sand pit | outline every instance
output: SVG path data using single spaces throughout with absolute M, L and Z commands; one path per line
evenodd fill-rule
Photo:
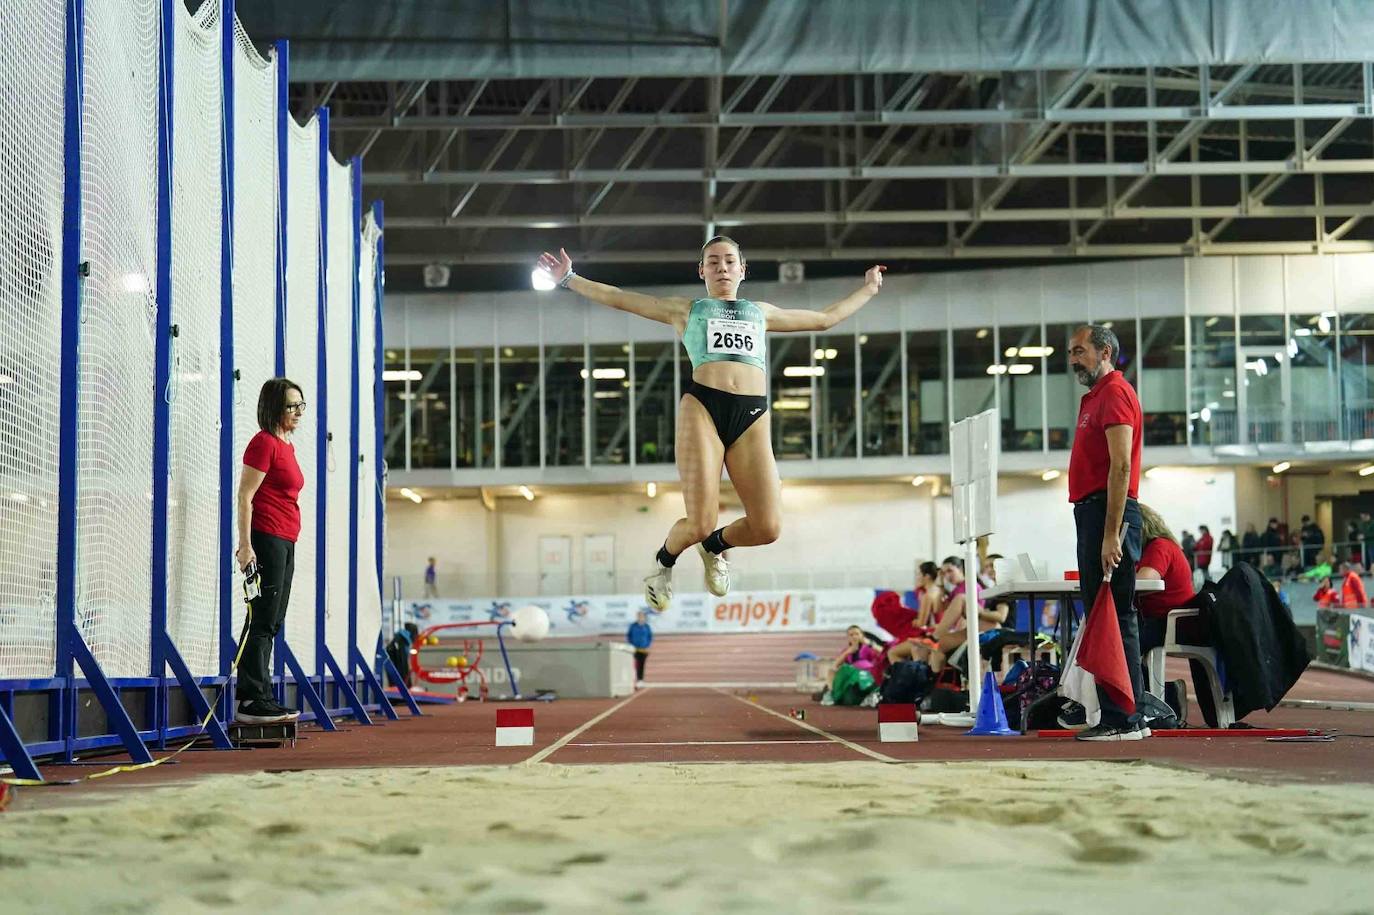
M 653 911 L 808 912 L 1034 912 L 1103 910 L 1157 915 L 1164 899 L 1190 897 L 1189 907 L 1219 913 L 1367 912 L 1374 908 L 1374 788 L 1265 786 L 1137 763 L 968 763 L 895 765 L 855 762 L 833 764 L 663 765 L 484 767 L 297 772 L 216 777 L 172 787 L 79 796 L 79 803 L 0 816 L 0 898 L 4 912 L 362 911 L 561 912 Z

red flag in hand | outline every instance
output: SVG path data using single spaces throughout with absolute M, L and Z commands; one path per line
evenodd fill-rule
M 1105 579 L 1102 583 L 1091 610 L 1085 623 L 1076 663 L 1093 676 L 1098 686 L 1104 689 L 1115 704 L 1131 715 L 1135 710 L 1135 699 L 1130 676 L 1125 657 L 1116 610 L 1109 579 Z

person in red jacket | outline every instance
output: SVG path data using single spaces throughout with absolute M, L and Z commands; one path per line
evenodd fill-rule
M 275 637 L 281 628 L 289 600 L 294 569 L 294 548 L 302 527 L 298 496 L 305 482 L 290 437 L 301 421 L 306 406 L 300 387 L 286 378 L 273 378 L 264 383 L 258 399 L 257 418 L 260 429 L 246 446 L 238 494 L 238 547 L 236 554 L 238 568 L 245 571 L 255 563 L 260 577 L 260 595 L 251 601 L 249 626 L 238 669 L 236 720 L 246 723 L 268 723 L 294 719 L 300 714 L 278 704 L 272 696 L 271 655 Z
M 1208 527 L 1200 524 L 1199 528 L 1200 534 L 1195 544 L 1194 553 L 1195 567 L 1203 572 L 1203 581 L 1210 580 L 1210 573 L 1209 569 L 1213 554 L 1214 541 Z
M 1344 579 L 1342 586 L 1342 606 L 1347 609 L 1359 609 L 1367 607 L 1369 602 L 1361 577 L 1348 561 L 1340 564 L 1340 571 Z
M 1319 606 L 1325 608 L 1335 607 L 1340 600 L 1340 596 L 1333 588 L 1330 576 L 1324 576 L 1320 582 L 1318 590 L 1314 593 L 1313 598 L 1314 602 Z

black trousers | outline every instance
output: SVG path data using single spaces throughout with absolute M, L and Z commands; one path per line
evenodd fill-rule
M 644 649 L 635 649 L 634 654 L 634 659 L 636 671 L 636 680 L 643 680 L 648 654 L 648 650 Z
M 237 698 L 241 701 L 272 700 L 271 663 L 273 642 L 283 623 L 289 601 L 294 568 L 294 542 L 254 530 L 250 537 L 261 575 L 261 595 L 251 602 L 251 618 L 238 670 Z
M 1141 522 L 1138 504 L 1135 499 L 1127 499 L 1123 519 L 1128 527 L 1122 545 L 1123 556 L 1110 581 L 1128 670 L 1134 695 L 1138 699 L 1144 693 L 1142 673 L 1137 611 L 1134 605 L 1135 572 L 1141 553 Z M 1081 591 L 1085 608 L 1090 611 L 1104 577 L 1101 552 L 1105 532 L 1107 504 L 1105 493 L 1074 505 L 1074 516 L 1077 533 L 1077 553 Z M 1111 701 L 1106 692 L 1099 686 L 1098 693 L 1103 723 L 1117 726 L 1138 720 L 1138 715 L 1131 715 Z

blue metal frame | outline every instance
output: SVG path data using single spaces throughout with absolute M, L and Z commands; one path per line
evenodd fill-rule
M 327 528 L 327 486 L 329 430 L 328 425 L 328 402 L 329 398 L 327 336 L 327 281 L 329 248 L 328 165 L 330 157 L 329 146 L 329 113 L 327 107 L 316 110 L 318 122 L 318 196 L 319 202 L 317 279 L 317 388 L 314 396 L 317 403 L 316 470 L 316 606 L 316 674 L 323 684 L 326 672 L 326 621 L 327 543 L 330 534 Z
M 221 411 L 220 524 L 219 556 L 228 557 L 234 553 L 232 522 L 236 496 L 233 485 L 236 456 L 234 452 L 234 393 L 239 379 L 234 334 L 233 269 L 233 231 L 236 198 L 235 61 L 235 38 L 236 0 L 221 0 L 221 96 L 223 101 L 222 222 L 221 249 L 221 352 L 222 366 L 220 406 Z M 219 668 L 221 675 L 230 676 L 236 647 L 232 624 L 233 596 L 233 566 L 223 558 L 219 565 Z M 232 707 L 232 698 L 226 689 L 227 707 Z
M 379 199 L 372 204 L 372 214 L 379 233 L 377 244 L 377 259 L 374 277 L 375 298 L 373 319 L 374 325 L 374 372 L 370 382 L 374 389 L 372 426 L 375 479 L 373 496 L 375 500 L 375 564 L 379 593 L 385 593 L 384 562 L 385 509 L 384 484 L 386 474 L 385 451 L 385 390 L 381 379 L 384 366 L 383 314 L 385 279 L 385 263 L 384 204 Z M 384 650 L 384 633 L 378 632 L 376 678 L 381 681 L 384 675 L 389 676 L 414 716 L 421 716 L 421 711 L 405 683 L 404 678 Z M 389 707 L 389 698 L 382 696 L 383 707 Z
M 81 326 L 86 265 L 82 259 L 82 133 L 85 0 L 68 0 L 66 12 L 63 251 L 58 466 L 59 471 L 54 676 L 0 681 L 0 755 L 20 778 L 42 780 L 35 756 L 72 761 L 78 752 L 122 747 L 138 763 L 151 762 L 149 746 L 180 737 L 208 735 L 219 748 L 231 747 L 223 727 L 214 716 L 205 730 L 197 723 L 211 712 L 202 690 L 224 687 L 223 715 L 232 707 L 232 661 L 237 639 L 232 631 L 233 570 L 222 564 L 218 581 L 219 676 L 193 677 L 167 631 L 168 597 L 165 574 L 169 551 L 166 515 L 169 496 L 170 409 L 163 396 L 171 377 L 173 300 L 171 270 L 175 17 L 177 0 L 162 0 L 160 7 L 157 252 L 156 276 L 158 308 L 155 348 L 152 539 L 150 545 L 150 676 L 107 678 L 77 627 L 77 534 Z M 303 670 L 283 639 L 278 641 L 278 668 L 290 671 L 309 714 L 323 730 L 337 730 L 331 716 L 345 713 L 371 724 L 354 684 L 377 694 L 378 706 L 393 719 L 397 717 L 379 683 L 385 670 L 400 678 L 385 656 L 379 630 L 375 669 L 357 648 L 357 564 L 350 568 L 348 671 L 330 654 L 324 635 L 323 590 L 316 607 L 320 655 L 314 676 Z M 232 282 L 234 197 L 234 0 L 221 0 L 221 47 L 223 122 L 220 345 L 223 361 L 219 401 L 222 419 L 232 417 L 235 390 Z M 361 416 L 360 295 L 357 271 L 361 256 L 361 163 L 354 158 L 352 168 L 354 259 L 349 435 L 350 514 L 355 520 L 362 493 L 354 460 L 366 462 L 365 429 L 374 437 L 378 483 L 384 470 L 381 391 L 383 259 L 379 240 L 375 324 L 376 373 L 368 382 L 379 392 L 372 418 Z M 288 149 L 288 44 L 276 43 L 278 94 L 277 155 L 278 169 L 277 274 L 274 359 L 277 374 L 285 373 Z M 327 416 L 328 383 L 324 345 L 326 331 L 328 111 L 321 111 L 321 260 L 319 271 L 321 414 Z M 221 423 L 220 514 L 217 542 L 223 556 L 232 550 L 233 424 Z M 14 720 L 20 697 L 36 695 L 48 703 L 47 738 L 26 743 Z M 109 724 L 109 733 L 80 736 L 78 715 L 83 693 L 95 693 Z M 182 689 L 197 717 L 195 724 L 171 726 L 167 699 L 172 688 Z M 150 727 L 137 727 L 122 703 L 135 694 L 148 703 Z M 378 485 L 376 564 L 381 589 L 385 501 Z M 322 535 L 317 569 L 325 565 L 323 492 L 316 517 Z M 350 554 L 357 555 L 356 519 L 349 530 Z M 403 685 L 401 693 L 416 716 L 421 711 Z M 317 444 L 321 467 L 326 463 L 323 429 Z M 379 229 L 383 213 L 379 202 L 372 207 Z
M 167 630 L 168 513 L 170 446 L 170 405 L 165 395 L 170 383 L 173 338 L 176 333 L 172 320 L 175 301 L 172 279 L 172 193 L 175 164 L 173 152 L 175 32 L 178 0 L 162 0 L 162 38 L 159 62 L 158 155 L 156 262 L 157 300 L 155 374 L 153 389 L 153 426 L 152 533 L 150 583 L 151 605 L 151 673 L 157 680 L 154 721 L 160 746 L 165 746 L 169 717 L 166 674 L 169 666 L 200 721 L 208 719 L 206 729 L 217 748 L 232 748 L 222 724 L 216 719 Z M 94 684 L 97 694 L 105 698 L 99 685 Z M 107 695 L 117 703 L 113 693 Z
M 335 679 L 334 693 L 350 714 L 362 724 L 373 724 L 352 683 L 328 647 L 326 628 L 328 567 L 327 562 L 327 542 L 332 533 L 327 528 L 327 491 L 326 480 L 329 445 L 337 433 L 329 428 L 328 340 L 329 202 L 329 169 L 332 158 L 329 143 L 329 109 L 320 107 L 316 113 L 319 123 L 319 169 L 320 231 L 318 275 L 318 387 L 316 398 L 319 402 L 320 434 L 317 443 L 317 463 L 320 482 L 317 488 L 317 546 L 316 565 L 318 586 L 316 596 L 316 665 L 322 691 L 327 691 L 328 674 L 332 673 Z M 352 441 L 334 443 L 341 458 L 335 472 L 343 472 L 351 465 Z M 349 632 L 355 628 L 354 601 L 345 600 L 344 605 L 350 609 Z M 355 511 L 349 523 L 351 543 L 355 540 L 356 516 Z
M 276 265 L 275 376 L 285 376 L 286 319 L 287 307 L 286 285 L 288 194 L 289 160 L 289 43 L 285 40 L 278 40 L 275 44 L 277 92 L 277 128 L 276 132 L 278 189 Z
M 350 373 L 349 439 L 347 452 L 349 469 L 349 555 L 353 560 L 349 563 L 348 626 L 349 655 L 347 665 L 350 676 L 355 673 L 357 660 L 358 568 L 359 469 L 361 464 L 360 417 L 359 413 L 361 356 L 360 299 L 361 232 L 362 212 L 361 159 L 355 156 L 349 161 L 351 184 L 351 202 L 350 211 L 353 252 L 350 274 L 351 313 L 350 317 L 351 343 Z
M 361 431 L 360 397 L 361 387 L 361 301 L 360 270 L 362 259 L 362 160 L 355 156 L 350 161 L 351 190 L 352 194 L 351 219 L 353 246 L 353 259 L 351 267 L 351 340 L 349 441 L 348 455 L 351 473 L 349 488 L 349 554 L 352 560 L 349 566 L 349 583 L 348 672 L 350 679 L 361 677 L 359 689 L 366 706 L 369 690 L 375 695 L 377 708 L 390 720 L 399 718 L 383 691 L 379 678 L 358 648 L 358 558 L 360 492 L 359 477 L 366 460 Z

